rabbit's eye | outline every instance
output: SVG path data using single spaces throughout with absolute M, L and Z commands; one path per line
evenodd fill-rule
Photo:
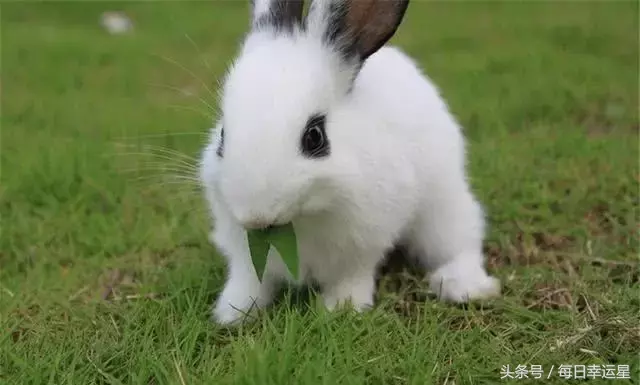
M 224 127 L 221 128 L 220 138 L 220 142 L 218 147 L 216 151 L 217 156 L 221 158 L 223 157 L 224 136 Z
M 302 153 L 309 158 L 317 158 L 324 157 L 329 155 L 329 142 L 326 136 L 325 129 L 325 115 L 316 115 L 309 119 L 302 137 L 301 146 Z

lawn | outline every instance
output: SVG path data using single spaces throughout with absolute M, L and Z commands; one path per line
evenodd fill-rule
M 414 1 L 393 42 L 411 53 L 439 86 L 469 137 L 469 167 L 473 188 L 487 210 L 490 227 L 485 247 L 490 271 L 503 280 L 503 298 L 462 307 L 435 302 L 420 275 L 397 269 L 380 279 L 377 307 L 369 313 L 325 312 L 311 296 L 284 293 L 281 303 L 261 314 L 258 321 L 233 331 L 209 322 L 210 307 L 224 283 L 224 263 L 207 240 L 209 221 L 192 168 L 216 110 L 217 86 L 247 26 L 247 1 L 91 2 L 4 3 L 1 7 L 2 91 L 0 286 L 0 384 L 421 384 L 565 383 L 559 365 L 612 365 L 617 369 L 630 364 L 631 383 L 639 384 L 640 310 L 638 242 L 638 3 L 630 1 L 527 1 L 491 2 Z M 132 34 L 111 36 L 99 26 L 101 12 L 123 9 L 135 22 Z M 533 370 L 527 379 L 500 379 L 505 365 L 543 371 L 543 380 Z M 603 370 L 592 383 L 626 382 L 602 379 Z

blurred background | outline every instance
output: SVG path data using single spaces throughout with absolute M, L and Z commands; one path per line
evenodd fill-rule
M 182 335 L 172 326 L 186 324 L 218 341 L 215 332 L 205 332 L 208 307 L 223 283 L 224 266 L 206 240 L 210 225 L 194 174 L 197 160 L 217 111 L 217 87 L 248 27 L 247 1 L 99 2 L 6 2 L 0 7 L 2 92 L 1 153 L 0 315 L 10 333 L 2 342 L 3 378 L 10 383 L 39 383 L 52 368 L 69 371 L 69 383 L 135 381 L 129 375 L 137 370 L 163 373 L 176 381 L 170 340 Z M 398 377 L 443 379 L 453 364 L 462 379 L 473 374 L 494 381 L 501 364 L 507 364 L 505 345 L 523 347 L 515 354 L 522 362 L 550 342 L 573 336 L 578 325 L 588 324 L 594 333 L 538 362 L 575 358 L 579 364 L 595 357 L 580 350 L 597 351 L 598 363 L 629 362 L 640 337 L 634 321 L 637 308 L 638 110 L 638 3 L 631 1 L 473 1 L 413 1 L 393 42 L 415 58 L 441 90 L 469 137 L 469 165 L 473 188 L 487 208 L 490 225 L 486 249 L 490 269 L 506 283 L 502 313 L 488 322 L 500 331 L 537 321 L 551 335 L 507 334 L 497 337 L 489 365 L 478 343 L 464 364 L 445 361 L 450 353 L 445 347 L 430 360 L 449 364 L 398 373 Z M 184 360 L 183 374 L 205 381 L 209 372 L 230 380 L 247 361 L 230 359 L 244 348 L 226 340 L 224 353 L 204 349 Z M 101 344 L 129 370 L 99 366 L 109 377 L 79 368 L 63 353 L 85 350 L 94 343 Z M 402 278 L 394 294 L 380 293 L 403 316 L 415 314 L 414 304 L 424 302 L 422 282 Z M 145 325 L 158 331 L 156 321 L 178 318 L 156 342 L 139 342 L 146 352 L 156 352 L 154 364 L 141 364 L 141 350 L 124 351 L 143 339 Z M 122 12 L 132 25 L 117 34 L 104 26 L 105 12 Z M 439 307 L 438 314 L 463 322 L 460 311 Z M 370 346 L 371 352 L 398 347 L 391 341 Z M 359 369 L 353 369 L 354 383 L 368 377 Z M 392 380 L 381 371 L 378 378 Z

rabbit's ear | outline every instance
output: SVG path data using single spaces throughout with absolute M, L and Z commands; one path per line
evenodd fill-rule
M 362 62 L 382 47 L 394 34 L 401 22 L 408 6 L 409 0 L 313 0 L 307 19 L 307 26 L 310 32 L 319 34 L 326 43 L 333 45 L 344 55 L 350 59 L 354 56 Z
M 252 27 L 253 30 L 260 30 L 270 28 L 279 31 L 291 31 L 297 25 L 301 25 L 302 19 L 304 0 L 250 0 L 251 9 Z

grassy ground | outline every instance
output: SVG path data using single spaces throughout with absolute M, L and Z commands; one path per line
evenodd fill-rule
M 326 313 L 312 303 L 288 300 L 265 313 L 256 324 L 231 332 L 208 322 L 209 307 L 223 284 L 224 266 L 206 239 L 208 223 L 201 197 L 189 174 L 213 115 L 217 80 L 232 57 L 246 25 L 245 1 L 177 2 L 146 3 L 62 2 L 42 4 L 8 3 L 2 4 L 2 231 L 0 241 L 0 382 L 8 384 L 319 384 L 499 384 L 502 365 L 541 365 L 548 380 L 515 380 L 511 382 L 565 383 L 556 371 L 561 364 L 631 365 L 631 376 L 639 383 L 638 348 L 640 344 L 638 276 L 638 7 L 636 2 L 415 2 L 394 41 L 416 57 L 440 87 L 464 126 L 470 141 L 470 170 L 475 191 L 487 207 L 491 226 L 486 246 L 490 269 L 504 281 L 504 298 L 463 308 L 436 303 L 418 277 L 399 271 L 381 279 L 378 307 L 369 314 Z M 136 21 L 134 34 L 110 37 L 98 25 L 100 12 L 117 8 L 126 10 Z

